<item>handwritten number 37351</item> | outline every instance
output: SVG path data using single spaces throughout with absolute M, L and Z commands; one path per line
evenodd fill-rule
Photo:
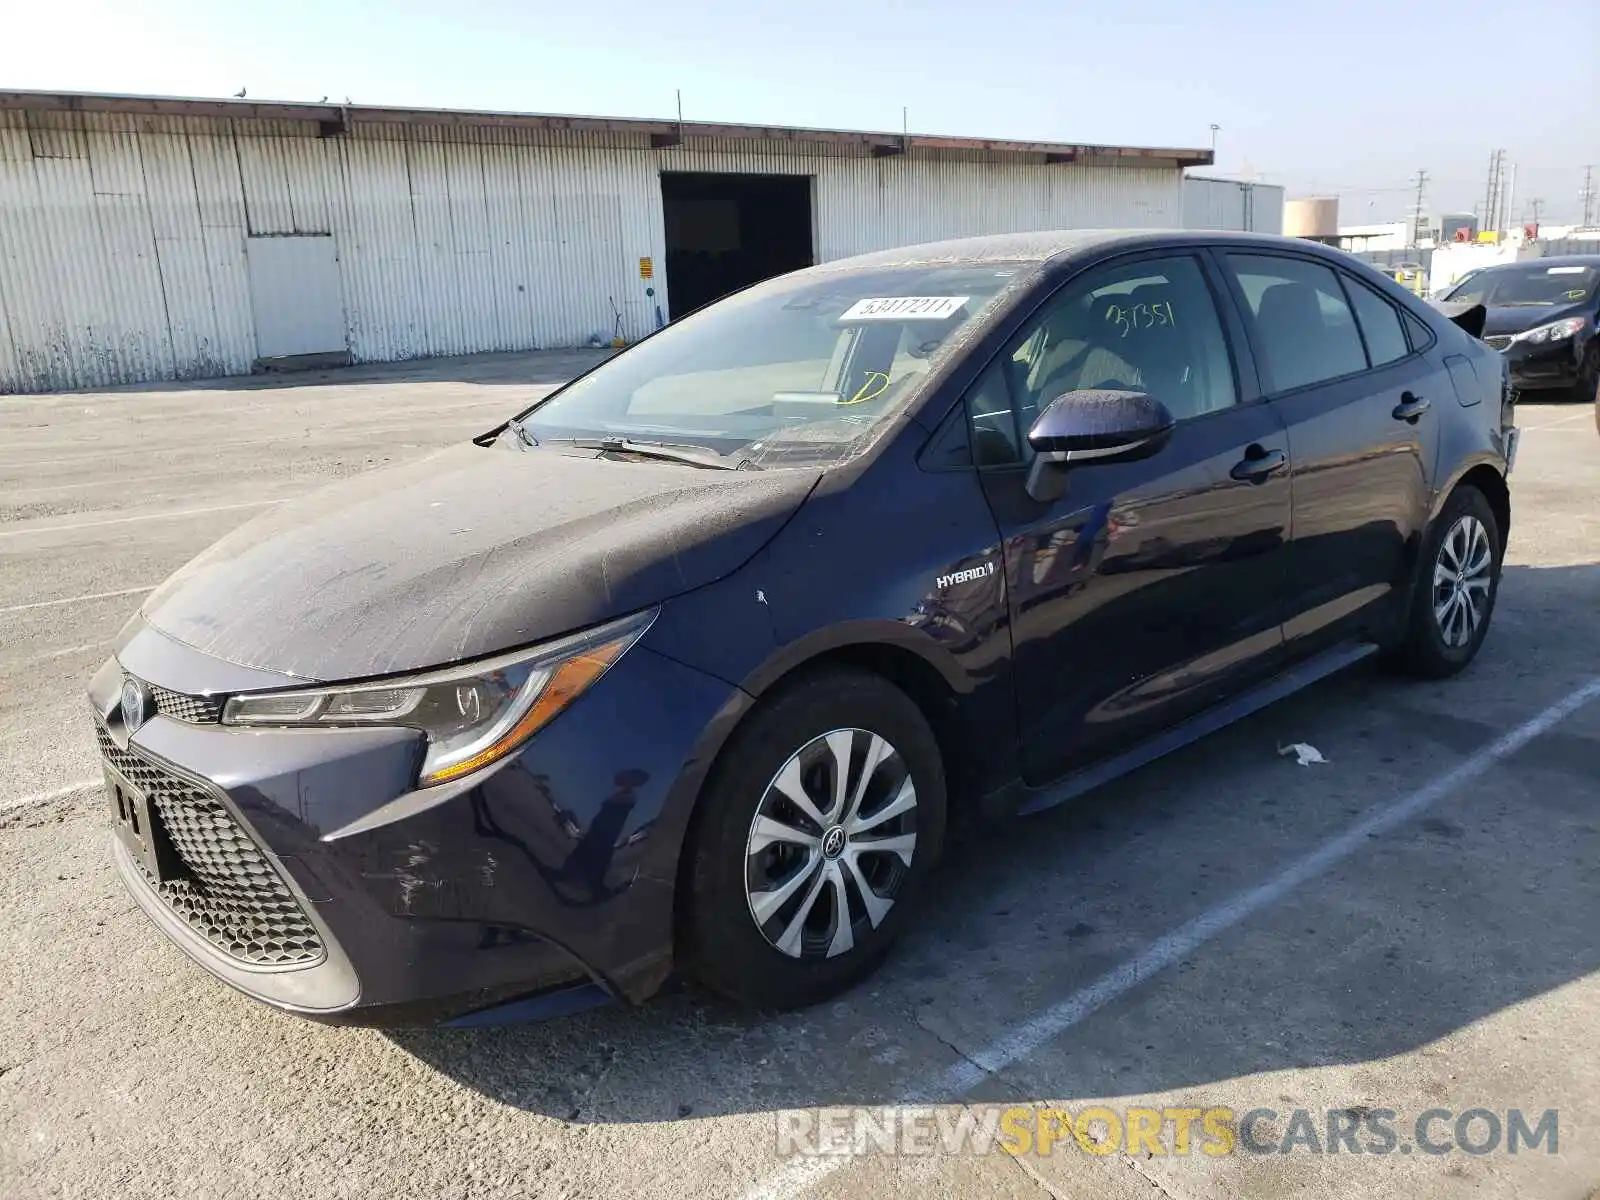
M 1176 321 L 1170 302 L 1160 302 L 1155 304 L 1138 303 L 1130 306 L 1112 305 L 1106 311 L 1106 320 L 1117 325 L 1121 332 L 1120 336 L 1126 338 L 1132 331 L 1162 327 L 1175 327 Z

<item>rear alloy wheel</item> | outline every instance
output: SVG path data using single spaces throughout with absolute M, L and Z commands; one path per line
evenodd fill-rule
M 1501 570 L 1502 539 L 1492 507 L 1482 492 L 1470 485 L 1462 485 L 1450 497 L 1430 531 L 1420 556 L 1409 627 L 1402 651 L 1405 663 L 1413 673 L 1429 678 L 1441 678 L 1458 672 L 1474 658 L 1487 632 L 1497 594 Z
M 1486 619 L 1494 556 L 1488 532 L 1480 519 L 1469 513 L 1458 518 L 1442 540 L 1434 567 L 1432 600 L 1436 626 L 1444 643 L 1455 650 L 1471 644 Z
M 833 667 L 808 674 L 763 702 L 736 730 L 706 786 L 685 850 L 679 948 L 685 968 L 709 988 L 742 1002 L 769 1008 L 799 1007 L 835 996 L 872 971 L 886 954 L 940 852 L 945 818 L 944 776 L 936 740 L 917 706 L 889 681 L 867 672 Z

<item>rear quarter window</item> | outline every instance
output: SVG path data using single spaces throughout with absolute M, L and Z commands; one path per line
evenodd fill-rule
M 1364 339 L 1371 364 L 1375 367 L 1404 358 L 1411 352 L 1399 312 L 1393 304 L 1365 285 L 1346 275 L 1345 282 Z

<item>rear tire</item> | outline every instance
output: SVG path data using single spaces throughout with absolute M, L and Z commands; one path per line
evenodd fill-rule
M 1503 540 L 1493 508 L 1482 492 L 1470 485 L 1462 485 L 1451 495 L 1426 535 L 1419 558 L 1406 637 L 1400 649 L 1399 662 L 1408 672 L 1419 677 L 1437 679 L 1456 674 L 1473 660 L 1487 634 L 1498 590 L 1502 566 Z
M 879 676 L 855 669 L 829 668 L 807 675 L 756 709 L 735 733 L 712 774 L 688 838 L 680 948 L 687 971 L 705 986 L 734 1000 L 762 1008 L 802 1007 L 833 997 L 874 971 L 916 909 L 924 881 L 941 850 L 946 814 L 945 778 L 937 741 L 918 708 L 904 693 Z

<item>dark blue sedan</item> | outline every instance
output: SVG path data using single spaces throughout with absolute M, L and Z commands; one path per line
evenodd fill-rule
M 758 1007 L 812 1004 L 860 981 L 920 914 L 940 851 L 978 823 L 1056 805 L 1373 653 L 1434 678 L 1470 663 L 1488 632 L 1511 517 L 1506 479 L 1517 445 L 1505 359 L 1392 281 L 1337 251 L 1269 236 L 1081 231 L 972 239 L 871 254 L 768 280 L 676 322 L 465 446 L 337 484 L 243 525 L 145 600 L 90 687 L 119 873 L 151 920 L 205 969 L 256 998 L 311 1017 L 372 1023 L 489 1022 L 566 1012 L 610 997 L 642 1002 L 676 972 Z

